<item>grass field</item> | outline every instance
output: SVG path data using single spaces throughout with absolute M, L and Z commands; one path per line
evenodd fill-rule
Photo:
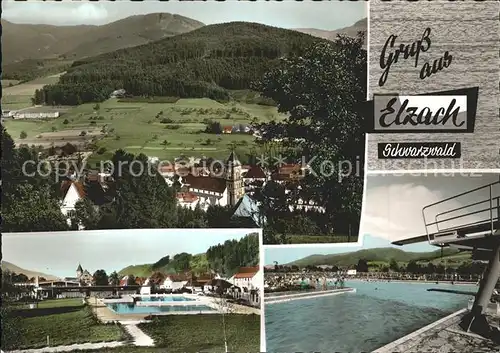
M 158 317 L 151 323 L 139 324 L 140 328 L 154 339 L 156 346 L 168 348 L 169 353 L 223 352 L 224 352 L 224 340 L 221 315 L 170 315 L 168 316 Z M 237 353 L 240 352 L 260 352 L 260 316 L 256 315 L 243 315 L 231 314 L 225 316 L 228 348 L 229 352 Z
M 14 85 L 14 82 L 18 84 L 18 81 L 9 80 L 5 80 L 7 85 L 2 92 L 2 110 L 15 110 L 25 108 L 32 106 L 31 99 L 34 95 L 35 90 L 40 89 L 45 85 L 52 84 L 57 82 L 61 74 L 57 74 L 27 82 Z M 4 80 L 2 80 L 2 87 L 4 87 Z M 13 83 L 13 86 L 9 87 L 9 83 Z
M 205 125 L 204 121 L 211 120 L 219 121 L 222 126 L 232 126 L 238 124 L 250 125 L 255 120 L 262 122 L 282 118 L 275 107 L 234 101 L 224 104 L 208 99 L 181 99 L 174 103 L 119 102 L 115 99 L 109 99 L 99 105 L 99 110 L 94 110 L 95 104 L 84 104 L 65 111 L 59 118 L 43 121 L 13 120 L 5 119 L 5 126 L 17 143 L 44 144 L 45 137 L 55 132 L 74 131 L 98 132 L 102 130 L 103 134 L 96 142 L 96 148 L 101 154 L 96 153 L 88 160 L 93 163 L 110 158 L 114 151 L 121 148 L 135 154 L 143 153 L 151 157 L 157 157 L 163 160 L 171 160 L 182 155 L 199 157 L 203 156 L 223 158 L 230 154 L 231 147 L 235 147 L 237 153 L 243 157 L 254 145 L 255 138 L 248 134 L 223 134 L 219 135 L 204 133 Z M 73 134 L 57 141 L 50 139 L 49 143 L 66 144 Z M 21 131 L 27 132 L 29 142 L 19 140 Z
M 289 236 L 291 244 L 299 244 L 322 243 L 350 243 L 358 241 L 358 236 L 356 235 L 349 237 L 345 235 L 340 235 L 326 236 L 320 235 L 316 236 L 312 235 L 292 235 Z
M 18 326 L 19 337 L 13 342 L 6 342 L 5 348 L 10 349 L 22 349 L 43 347 L 47 346 L 47 337 L 49 337 L 49 342 L 50 346 L 66 345 L 78 343 L 111 341 L 124 340 L 127 336 L 119 325 L 111 324 L 106 325 L 99 323 L 92 313 L 90 308 L 82 304 L 82 299 L 60 299 L 40 302 L 37 309 L 17 309 L 12 313 L 18 320 L 17 324 Z

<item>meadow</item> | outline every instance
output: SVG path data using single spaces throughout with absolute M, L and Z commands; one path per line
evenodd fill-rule
M 248 126 L 252 123 L 281 119 L 285 117 L 277 112 L 277 108 L 269 105 L 255 103 L 255 98 L 250 94 L 236 92 L 237 99 L 224 103 L 205 98 L 193 99 L 158 99 L 149 101 L 145 99 L 122 99 L 112 98 L 99 104 L 89 103 L 74 107 L 60 107 L 56 109 L 62 114 L 56 119 L 19 120 L 5 119 L 4 124 L 17 144 L 40 145 L 46 147 L 52 145 L 63 145 L 69 142 L 81 145 L 91 142 L 94 153 L 89 160 L 92 164 L 109 159 L 118 148 L 134 154 L 144 153 L 148 156 L 170 161 L 182 155 L 187 156 L 225 158 L 233 148 L 241 158 L 255 148 L 255 137 L 247 133 L 218 134 L 204 133 L 208 120 L 219 121 L 223 128 L 243 125 Z M 27 87 L 20 87 L 26 84 L 10 87 L 9 102 L 27 101 L 24 95 L 31 88 L 33 92 L 39 80 L 35 80 Z M 11 107 L 16 104 L 9 103 Z
M 113 324 L 101 324 L 94 316 L 90 308 L 82 303 L 82 299 L 58 299 L 44 301 L 39 303 L 37 308 L 33 309 L 28 309 L 21 307 L 15 309 L 11 314 L 16 320 L 16 327 L 18 328 L 19 336 L 15 341 L 5 342 L 5 348 L 12 349 L 21 349 L 45 347 L 48 342 L 50 346 L 67 345 L 78 343 L 93 342 L 118 341 L 127 339 L 128 337 L 119 325 Z
M 35 90 L 40 89 L 46 85 L 57 83 L 61 73 L 22 83 L 20 81 L 12 80 L 2 80 L 2 110 L 16 110 L 31 107 L 32 103 L 31 99 L 34 95 Z

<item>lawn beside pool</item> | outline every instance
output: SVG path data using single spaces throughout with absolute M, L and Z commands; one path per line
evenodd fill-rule
M 50 346 L 68 345 L 77 343 L 115 341 L 125 340 L 127 337 L 120 325 L 112 324 L 102 324 L 95 318 L 90 308 L 82 303 L 82 299 L 60 299 L 44 301 L 39 303 L 38 308 L 33 309 L 19 308 L 14 309 L 11 313 L 12 320 L 11 321 L 18 331 L 18 336 L 3 345 L 5 350 L 19 349 L 38 348 L 47 346 L 47 335 L 49 339 Z
M 157 317 L 150 323 L 139 324 L 139 327 L 154 340 L 157 347 L 164 347 L 170 353 L 222 352 L 225 352 L 222 319 L 222 315 L 204 315 L 173 315 Z M 227 340 L 229 352 L 235 353 L 242 352 L 260 352 L 260 315 L 231 314 L 225 316 Z

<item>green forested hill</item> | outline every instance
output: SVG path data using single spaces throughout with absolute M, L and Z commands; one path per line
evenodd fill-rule
M 259 239 L 257 233 L 251 233 L 238 240 L 228 240 L 223 243 L 212 246 L 205 253 L 193 255 L 184 252 L 171 256 L 166 256 L 151 264 L 133 265 L 127 267 L 119 271 L 119 275 L 131 275 L 143 277 L 149 276 L 155 272 L 167 274 L 183 273 L 187 271 L 191 271 L 195 274 L 205 274 L 211 270 L 229 277 L 237 271 L 240 267 L 253 266 L 258 266 L 259 262 Z
M 59 84 L 46 87 L 43 93 L 37 93 L 37 103 L 77 105 L 86 102 L 106 100 L 113 90 L 123 88 L 131 95 L 145 96 L 206 97 L 219 100 L 229 99 L 229 95 L 226 89 L 249 89 L 252 82 L 259 78 L 277 63 L 278 59 L 287 54 L 302 54 L 314 44 L 325 40 L 295 31 L 276 28 L 260 24 L 243 22 L 232 22 L 206 26 L 193 31 L 140 46 L 123 49 L 74 62 L 71 68 L 61 78 Z
M 404 262 L 424 260 L 430 261 L 441 257 L 441 255 L 446 256 L 456 255 L 458 251 L 451 249 L 445 249 L 442 255 L 440 249 L 432 252 L 406 252 L 400 249 L 394 248 L 374 248 L 372 249 L 366 249 L 348 253 L 325 255 L 311 255 L 288 264 L 286 265 L 295 265 L 300 267 L 326 265 L 345 266 L 356 265 L 360 259 L 369 262 L 389 262 L 394 259 L 397 262 Z

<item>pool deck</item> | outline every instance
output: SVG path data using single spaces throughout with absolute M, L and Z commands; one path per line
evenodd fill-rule
M 458 325 L 463 316 L 469 311 L 466 309 L 462 309 L 450 315 L 399 339 L 373 351 L 372 353 L 393 353 L 428 352 L 448 353 L 465 352 L 484 353 L 489 352 L 500 351 L 500 346 L 495 344 L 491 341 L 473 333 L 468 333 L 462 330 Z M 495 325 L 495 320 L 498 324 L 498 318 L 489 317 L 490 324 Z
M 277 296 L 275 293 L 269 293 L 273 295 L 269 295 L 264 297 L 265 304 L 270 304 L 286 302 L 296 300 L 304 299 L 308 299 L 327 296 L 336 295 L 348 293 L 356 293 L 356 288 L 341 288 L 343 289 L 324 290 L 318 291 L 296 292 L 291 293 L 283 292 Z

